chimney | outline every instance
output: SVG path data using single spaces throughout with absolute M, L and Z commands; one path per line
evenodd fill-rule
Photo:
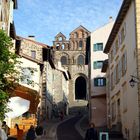
M 29 34 L 28 39 L 35 41 L 35 36 L 31 35 L 30 36 Z
M 109 18 L 109 22 L 112 22 L 113 21 L 113 17 L 111 15 Z

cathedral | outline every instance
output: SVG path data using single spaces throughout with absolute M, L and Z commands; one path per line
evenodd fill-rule
M 70 33 L 70 37 L 68 41 L 65 36 L 61 32 L 59 33 L 55 36 L 55 40 L 53 41 L 54 61 L 56 64 L 60 62 L 63 67 L 63 68 L 67 70 L 71 78 L 70 77 L 68 89 L 69 91 L 68 97 L 69 109 L 76 107 L 78 107 L 79 108 L 87 105 L 88 93 L 89 86 L 88 71 L 88 66 L 86 63 L 86 53 L 87 43 L 87 39 L 90 35 L 90 31 L 88 31 L 85 27 L 81 26 L 80 26 L 74 30 Z

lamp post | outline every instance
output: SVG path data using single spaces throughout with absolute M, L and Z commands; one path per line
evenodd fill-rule
M 135 85 L 135 83 L 139 83 L 140 82 L 138 77 L 131 75 L 131 80 L 129 82 L 131 87 L 133 88 Z

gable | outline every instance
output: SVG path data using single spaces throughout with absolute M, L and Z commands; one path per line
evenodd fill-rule
M 86 29 L 86 28 L 81 25 L 80 26 L 73 30 L 70 34 L 70 35 L 75 32 L 82 31 L 86 32 L 90 34 L 90 31 Z

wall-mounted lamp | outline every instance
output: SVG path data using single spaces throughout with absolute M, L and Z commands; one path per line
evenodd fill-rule
M 140 82 L 138 77 L 131 75 L 129 76 L 131 76 L 131 80 L 129 82 L 131 87 L 133 88 L 135 85 L 135 83 L 139 83 Z

